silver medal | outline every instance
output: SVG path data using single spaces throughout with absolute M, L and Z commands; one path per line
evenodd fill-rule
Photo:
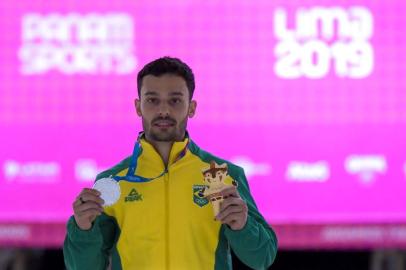
M 102 178 L 96 181 L 93 187 L 93 189 L 98 190 L 101 194 L 100 198 L 101 197 L 104 201 L 103 207 L 104 206 L 110 206 L 117 202 L 119 200 L 121 193 L 120 187 L 117 181 L 110 177 L 106 178 Z

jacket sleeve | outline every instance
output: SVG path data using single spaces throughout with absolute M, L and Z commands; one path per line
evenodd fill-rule
M 65 264 L 68 270 L 85 270 L 90 269 L 101 270 L 105 270 L 109 263 L 110 253 L 116 242 L 118 229 L 114 218 L 110 217 L 104 213 L 96 218 L 91 229 L 85 231 L 80 229 L 77 225 L 73 216 L 69 220 L 67 226 L 67 234 L 65 238 L 63 250 Z
M 248 216 L 246 225 L 240 230 L 233 230 L 227 226 L 225 226 L 225 235 L 233 251 L 242 262 L 253 269 L 266 269 L 275 261 L 277 250 L 277 240 L 276 235 L 273 230 L 268 224 L 259 212 L 255 203 L 250 193 L 248 184 L 244 173 L 242 169 L 238 168 L 239 172 L 237 176 L 238 187 L 237 188 L 240 194 L 247 204 L 248 208 Z

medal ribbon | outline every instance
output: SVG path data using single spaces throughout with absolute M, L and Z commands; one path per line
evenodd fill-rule
M 117 181 L 124 180 L 131 182 L 138 182 L 136 183 L 148 182 L 156 179 L 168 173 L 168 168 L 166 167 L 164 171 L 156 177 L 148 178 L 137 175 L 135 175 L 135 171 L 137 167 L 138 158 L 142 152 L 141 144 L 140 143 L 138 139 L 134 147 L 133 153 L 128 171 L 126 175 L 127 176 L 113 176 L 112 178 Z M 176 158 L 174 162 L 175 163 L 185 156 L 189 144 L 189 140 L 185 147 L 179 154 Z

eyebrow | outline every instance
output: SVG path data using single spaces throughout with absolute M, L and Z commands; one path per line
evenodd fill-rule
M 158 94 L 157 92 L 152 91 L 148 91 L 145 93 L 143 94 L 147 96 L 149 95 L 152 96 L 150 95 L 155 96 L 159 95 Z
M 155 91 L 146 91 L 148 92 L 144 93 L 144 95 L 149 96 L 158 96 L 159 94 Z M 170 96 L 184 96 L 184 94 L 182 92 L 177 91 L 169 93 Z
M 181 92 L 172 92 L 168 95 L 173 96 L 182 96 L 185 95 Z

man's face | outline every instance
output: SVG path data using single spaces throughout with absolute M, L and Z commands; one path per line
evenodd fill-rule
M 165 74 L 158 77 L 152 75 L 148 75 L 143 78 L 140 94 L 140 99 L 135 100 L 137 114 L 142 117 L 143 128 L 147 139 L 155 141 L 179 141 L 184 138 L 188 117 L 193 117 L 196 109 L 196 101 L 189 101 L 189 94 L 186 82 L 182 77 L 170 74 Z

